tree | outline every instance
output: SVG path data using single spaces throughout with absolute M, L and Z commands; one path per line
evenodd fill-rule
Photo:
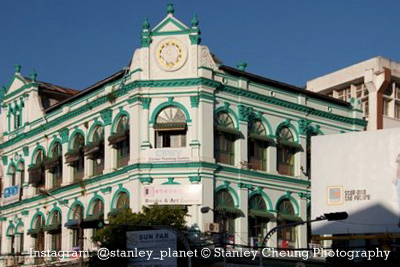
M 186 233 L 186 223 L 185 218 L 187 211 L 171 206 L 154 205 L 149 207 L 143 207 L 142 212 L 134 213 L 129 209 L 124 210 L 116 216 L 109 218 L 109 223 L 103 228 L 97 231 L 95 236 L 93 237 L 93 241 L 98 243 L 102 247 L 106 248 L 113 251 L 126 249 L 126 231 L 143 230 L 150 230 L 149 226 L 158 226 L 162 225 L 167 226 L 171 226 L 180 231 Z M 119 264 L 125 264 L 122 266 L 126 266 L 127 258 L 111 258 L 106 261 L 98 259 L 95 254 L 91 259 L 90 264 L 92 266 L 105 266 L 104 264 L 110 265 Z

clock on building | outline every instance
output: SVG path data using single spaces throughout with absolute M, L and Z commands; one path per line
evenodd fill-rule
M 159 44 L 157 51 L 157 57 L 158 61 L 163 69 L 169 71 L 173 71 L 178 69 L 183 66 L 184 62 L 185 62 L 186 52 L 184 48 L 178 41 L 171 39 L 163 41 Z

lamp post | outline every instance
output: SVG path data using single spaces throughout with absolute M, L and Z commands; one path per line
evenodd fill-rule
M 287 224 L 274 227 L 266 234 L 260 246 L 260 251 L 259 256 L 260 262 L 259 266 L 261 267 L 263 266 L 262 262 L 263 258 L 262 248 L 263 250 L 264 245 L 268 240 L 275 232 L 283 228 L 295 227 L 296 226 L 315 222 L 320 221 L 328 220 L 329 221 L 344 220 L 348 218 L 348 216 L 347 212 L 336 212 L 334 213 L 326 213 L 323 215 L 311 220 L 301 221 Z
M 224 219 L 226 220 L 226 213 L 225 211 L 223 218 L 222 215 L 219 222 L 220 230 L 220 245 L 223 249 L 224 253 L 226 250 L 226 233 Z M 214 209 L 213 209 L 208 206 L 206 206 L 201 208 L 201 213 L 206 214 L 204 213 L 208 213 L 211 209 L 211 211 L 215 212 Z M 224 254 L 223 261 L 223 266 L 226 267 L 227 265 L 227 259 Z
M 81 224 L 83 220 L 81 214 L 78 214 L 78 231 L 79 247 L 79 251 L 83 251 L 83 229 L 81 228 Z M 40 190 L 39 188 L 39 192 L 44 195 L 49 196 L 53 198 L 63 205 L 67 207 L 68 209 L 72 210 L 71 207 L 64 203 L 59 199 L 46 190 L 41 188 Z M 83 257 L 79 257 L 79 267 L 83 267 Z

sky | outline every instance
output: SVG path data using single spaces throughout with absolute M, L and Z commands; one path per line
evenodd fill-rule
M 140 33 L 143 20 L 147 16 L 152 28 L 166 16 L 166 3 L 173 3 L 175 8 L 175 17 L 189 26 L 192 15 L 197 14 L 202 35 L 202 42 L 227 65 L 235 67 L 238 62 L 245 61 L 248 65 L 246 71 L 298 86 L 305 86 L 307 81 L 336 70 L 379 55 L 400 62 L 400 36 L 398 28 L 399 21 L 400 0 L 310 0 L 272 1 L 268 0 L 252 1 L 232 0 L 228 1 L 214 0 L 189 1 L 185 0 L 166 1 L 158 0 L 139 1 L 135 0 L 71 0 L 67 1 L 55 0 L 0 0 L 0 86 L 8 84 L 14 72 L 13 66 L 18 63 L 22 66 L 22 75 L 29 76 L 33 69 L 38 73 L 38 80 L 52 83 L 74 89 L 81 90 L 114 73 L 128 64 L 135 49 L 140 46 Z

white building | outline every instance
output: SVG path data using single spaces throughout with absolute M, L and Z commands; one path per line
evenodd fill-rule
M 366 125 L 361 113 L 348 103 L 246 72 L 244 64 L 239 64 L 237 69 L 223 65 L 210 52 L 207 46 L 201 45 L 197 17 L 193 18 L 189 27 L 174 17 L 173 7 L 169 4 L 167 17 L 151 29 L 148 20 L 143 21 L 141 47 L 135 50 L 130 66 L 82 91 L 78 92 L 38 81 L 35 73 L 29 79 L 23 76 L 18 65 L 10 84 L 3 93 L 1 120 L 4 140 L 1 144 L 4 192 L 2 197 L 1 218 L 2 225 L 1 254 L 19 254 L 30 249 L 70 250 L 77 246 L 77 230 L 72 229 L 79 215 L 88 220 L 102 214 L 106 216 L 127 207 L 137 213 L 151 198 L 149 192 L 156 194 L 165 189 L 172 189 L 171 198 L 186 196 L 191 192 L 190 198 L 177 203 L 188 209 L 187 224 L 205 230 L 207 223 L 218 222 L 221 212 L 228 213 L 228 219 L 224 220 L 232 241 L 237 244 L 252 244 L 252 237 L 263 237 L 267 231 L 278 224 L 307 218 L 310 184 L 308 176 L 310 135 L 361 131 Z M 306 248 L 307 239 L 306 226 L 279 232 L 270 240 L 269 246 Z M 85 249 L 91 250 L 95 248 L 91 240 L 92 230 L 85 230 Z M 60 201 L 41 195 L 39 188 L 44 188 Z M 199 211 L 202 206 L 212 206 L 216 211 L 203 214 Z M 29 265 L 33 265 L 33 258 L 20 259 Z
M 325 75 L 314 79 L 307 82 L 307 90 L 316 92 L 346 101 L 353 101 L 358 102 L 354 105 L 359 105 L 363 112 L 364 117 L 368 120 L 368 130 L 398 127 L 400 126 L 400 63 L 395 62 L 385 58 L 380 57 L 376 57 Z

